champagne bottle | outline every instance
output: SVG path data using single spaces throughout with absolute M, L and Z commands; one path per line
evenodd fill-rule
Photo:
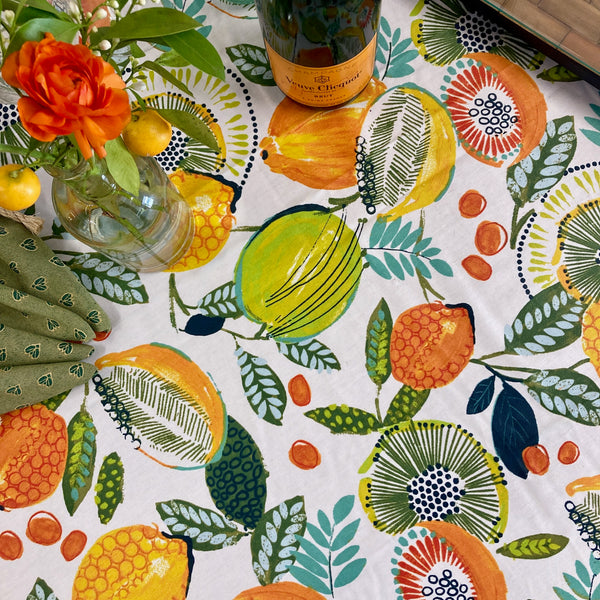
M 275 82 L 284 93 L 297 102 L 311 106 L 324 107 L 339 105 L 355 97 L 367 84 L 373 73 L 376 49 L 376 39 L 382 0 L 256 0 L 256 6 L 264 40 Z

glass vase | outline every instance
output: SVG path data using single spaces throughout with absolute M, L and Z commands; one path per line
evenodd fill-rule
M 91 161 L 80 160 L 72 169 L 46 165 L 45 169 L 52 177 L 52 200 L 57 217 L 65 229 L 75 238 L 119 263 L 136 271 L 158 271 L 165 270 L 182 258 L 192 243 L 194 231 L 193 214 L 191 208 L 179 193 L 157 161 L 152 157 L 134 156 L 140 177 L 139 194 L 133 195 L 118 185 L 110 173 L 105 160 L 94 157 Z

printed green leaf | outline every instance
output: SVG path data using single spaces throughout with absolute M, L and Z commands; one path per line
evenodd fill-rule
M 554 83 L 555 82 L 569 82 L 580 81 L 581 77 L 574 73 L 572 71 L 561 65 L 555 65 L 547 69 L 538 74 L 537 78 Z
M 88 291 L 120 305 L 144 304 L 148 302 L 149 298 L 145 288 L 138 274 L 100 253 L 85 253 L 65 262 L 75 274 Z
M 262 455 L 254 440 L 242 426 L 229 415 L 227 440 L 224 446 L 220 460 L 208 465 L 205 471 L 206 482 L 215 505 L 229 519 L 240 523 L 249 529 L 254 529 L 263 518 L 266 495 L 266 483 L 267 473 L 264 467 Z
M 238 318 L 243 314 L 238 304 L 235 292 L 235 283 L 229 282 L 213 290 L 203 297 L 198 304 L 198 308 L 201 314 L 218 317 L 229 318 Z
M 391 372 L 391 364 L 389 356 L 390 348 L 390 340 L 393 324 L 390 311 L 387 303 L 383 297 L 371 314 L 367 327 L 365 349 L 367 373 L 375 385 L 379 388 L 387 381 Z
M 528 202 L 534 202 L 538 200 L 561 179 L 566 168 L 573 158 L 577 144 L 573 116 L 566 116 L 547 123 L 546 130 L 538 146 L 526 157 L 518 163 L 509 167 L 507 171 L 507 187 L 516 205 L 523 208 Z
M 123 491 L 124 471 L 123 464 L 119 456 L 115 451 L 104 457 L 99 473 L 95 489 L 96 494 L 95 498 L 99 519 L 102 524 L 106 524 L 110 522 L 118 505 L 123 502 Z
M 521 310 L 511 325 L 506 327 L 504 336 L 506 353 L 525 355 L 541 354 L 561 349 L 578 340 L 581 334 L 581 317 L 586 305 L 570 296 L 559 282 L 534 295 Z
M 136 197 L 139 195 L 140 183 L 140 174 L 134 158 L 125 145 L 122 139 L 120 137 L 106 142 L 105 147 L 107 154 L 105 159 L 108 170 L 118 185 Z
M 96 439 L 97 431 L 91 416 L 83 405 L 68 424 L 68 451 L 66 464 L 62 482 L 63 495 L 68 512 L 72 517 L 91 487 L 96 455 Z
M 277 582 L 284 577 L 295 560 L 294 554 L 299 546 L 296 536 L 304 534 L 306 523 L 306 516 L 304 508 L 304 500 L 302 496 L 297 496 L 282 503 L 264 514 L 252 534 L 250 546 L 252 555 L 253 569 L 261 585 Z
M 233 63 L 244 77 L 249 81 L 256 84 L 266 86 L 276 86 L 266 51 L 263 47 L 249 44 L 239 44 L 226 48 L 226 52 Z
M 287 397 L 285 387 L 277 375 L 268 365 L 265 360 L 246 352 L 238 345 L 235 352 L 245 395 L 251 407 L 258 417 L 274 425 L 281 425 L 287 401 Z
M 545 408 L 553 413 L 585 425 L 596 426 L 600 425 L 600 389 L 595 381 L 585 375 L 571 369 L 563 368 L 564 369 L 542 370 L 533 374 L 523 382 L 531 396 Z
M 46 582 L 42 579 L 38 577 L 36 580 L 32 589 L 27 596 L 25 600 L 58 600 L 53 591 Z
M 403 385 L 399 391 L 392 400 L 384 419 L 383 426 L 388 427 L 396 423 L 412 419 L 422 407 L 428 398 L 430 391 L 429 389 L 421 390 L 415 390 L 407 385 Z
M 341 366 L 338 360 L 334 354 L 327 346 L 313 337 L 312 339 L 298 342 L 277 342 L 277 347 L 280 353 L 292 362 L 306 368 L 313 369 L 319 372 L 325 371 L 329 373 L 333 370 L 340 370 Z
M 340 405 L 333 404 L 326 407 L 321 407 L 310 410 L 304 413 L 307 417 L 328 428 L 333 434 L 352 434 L 365 435 L 377 430 L 382 426 L 375 415 L 361 409 L 350 407 L 344 404 Z
M 234 522 L 230 521 L 221 514 L 209 509 L 201 507 L 183 500 L 173 499 L 156 503 L 156 508 L 165 524 L 171 533 L 176 536 L 185 536 L 190 539 L 194 550 L 203 551 L 217 550 L 234 545 L 247 534 L 239 530 Z
M 527 536 L 506 543 L 500 548 L 496 550 L 497 553 L 511 558 L 522 559 L 541 559 L 550 557 L 562 551 L 569 542 L 569 538 L 561 535 L 540 533 L 535 535 Z

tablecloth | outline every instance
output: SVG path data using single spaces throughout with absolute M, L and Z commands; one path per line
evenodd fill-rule
M 87 598 L 291 599 L 308 598 L 569 600 L 600 597 L 600 472 L 597 427 L 600 423 L 600 277 L 598 249 L 600 238 L 600 101 L 598 91 L 457 0 L 383 0 L 374 80 L 356 100 L 331 110 L 308 109 L 290 102 L 273 84 L 253 4 L 248 0 L 198 0 L 174 4 L 196 18 L 226 64 L 225 82 L 185 67 L 179 71 L 194 94 L 190 98 L 155 75 L 142 92 L 149 105 L 189 110 L 208 123 L 222 150 L 218 156 L 177 130 L 159 161 L 194 207 L 196 234 L 191 252 L 168 272 L 136 274 L 75 241 L 54 221 L 47 178 L 35 212 L 46 219 L 41 236 L 93 294 L 113 323 L 111 336 L 92 345 L 99 374 L 88 385 L 1 417 L 0 597 L 4 600 Z M 18 136 L 15 106 L 2 107 L 2 136 Z M 6 459 L 17 446 L 28 460 Z

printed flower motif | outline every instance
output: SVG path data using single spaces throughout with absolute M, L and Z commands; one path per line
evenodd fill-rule
M 459 426 L 439 421 L 406 421 L 386 430 L 379 439 L 361 471 L 371 470 L 370 475 L 361 480 L 359 491 L 364 510 L 376 528 L 392 535 L 401 533 L 420 522 L 443 521 L 455 524 L 484 541 L 497 542 L 503 533 L 507 521 L 508 499 L 502 468 L 497 460 L 468 432 Z
M 53 141 L 57 136 L 73 134 L 84 158 L 91 158 L 93 149 L 101 158 L 107 155 L 103 145 L 108 141 L 117 138 L 130 118 L 130 105 L 124 82 L 109 64 L 81 44 L 75 45 L 55 40 L 48 32 L 41 42 L 27 42 L 17 51 L 8 56 L 2 68 L 2 75 L 8 84 L 25 92 L 18 102 L 18 111 L 24 127 L 35 139 L 46 142 Z
M 467 10 L 461 1 L 435 0 L 426 0 L 424 15 L 411 23 L 411 36 L 416 47 L 427 61 L 438 66 L 444 66 L 470 53 L 477 52 L 488 52 L 502 56 L 525 68 L 539 68 L 544 57 L 534 49 L 524 44 L 521 39 L 500 27 L 475 10 Z

